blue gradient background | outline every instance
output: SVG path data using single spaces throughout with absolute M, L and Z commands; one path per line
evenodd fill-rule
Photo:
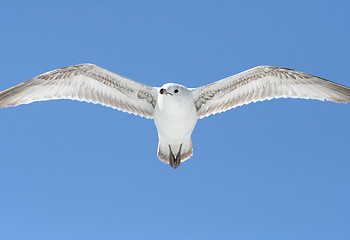
M 193 134 L 194 156 L 175 171 L 157 159 L 157 132 L 152 120 L 148 120 L 98 105 L 66 100 L 43 102 L 0 110 L 0 240 L 29 239 L 217 239 L 350 239 L 350 105 L 307 100 L 282 99 L 252 104 L 200 120 Z M 190 87 L 201 86 L 259 65 L 271 65 L 296 69 L 349 86 L 350 32 L 349 1 L 8 1 L 1 1 L 0 16 L 1 31 L 0 48 L 1 55 L 0 90 L 5 89 L 45 72 L 65 66 L 90 62 L 150 86 L 160 86 L 167 82 L 175 82 Z

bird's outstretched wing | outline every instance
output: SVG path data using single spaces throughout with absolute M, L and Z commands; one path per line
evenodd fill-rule
M 197 112 L 198 118 L 202 118 L 207 116 L 225 111 L 248 103 L 272 99 L 273 98 L 299 98 L 325 100 L 345 103 L 350 102 L 350 88 L 338 84 L 315 76 L 298 71 L 283 68 L 268 66 L 259 66 L 254 68 L 202 87 L 197 88 L 193 90 L 193 94 Z
M 123 111 L 148 118 L 153 118 L 153 114 L 157 98 L 157 89 L 131 80 L 92 64 L 82 64 L 66 67 L 48 72 L 26 81 L 20 84 L 6 90 L 0 93 L 0 108 L 15 106 L 22 104 L 27 104 L 32 102 L 56 99 L 69 99 L 97 103 Z

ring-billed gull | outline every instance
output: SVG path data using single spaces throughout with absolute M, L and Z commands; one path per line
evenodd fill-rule
M 259 66 L 208 85 L 197 88 L 190 88 L 174 83 L 168 83 L 159 88 L 145 85 L 131 80 L 92 64 L 83 64 L 66 67 L 45 73 L 6 90 L 0 93 L 0 108 L 40 101 L 56 99 L 69 99 L 97 103 L 123 111 L 148 118 L 153 118 L 158 131 L 159 142 L 158 147 L 158 156 L 160 160 L 175 168 L 193 155 L 191 135 L 198 119 L 253 102 L 267 100 L 274 98 L 295 98 L 314 99 L 345 103 L 350 102 L 350 88 L 338 84 L 306 73 L 290 69 L 268 66 Z

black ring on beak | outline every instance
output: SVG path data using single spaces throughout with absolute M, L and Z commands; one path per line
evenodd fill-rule
M 160 94 L 164 95 L 162 94 L 169 95 L 173 96 L 173 94 L 169 92 L 167 92 L 167 90 L 162 88 L 161 90 L 160 88 L 160 92 L 159 90 Z

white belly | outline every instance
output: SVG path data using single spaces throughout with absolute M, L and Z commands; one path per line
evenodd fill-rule
M 197 114 L 194 103 L 182 102 L 181 103 L 169 101 L 162 101 L 157 103 L 154 114 L 154 121 L 158 131 L 159 138 L 164 141 L 170 145 L 177 145 L 181 144 L 190 137 L 193 130 L 196 124 L 197 120 Z

